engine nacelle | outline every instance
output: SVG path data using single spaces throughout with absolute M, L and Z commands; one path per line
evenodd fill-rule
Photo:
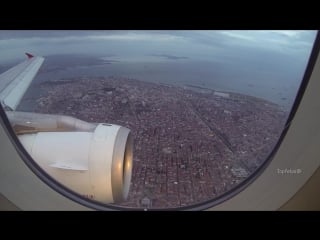
M 133 145 L 130 130 L 122 126 L 107 124 L 98 124 L 92 132 L 84 131 L 41 132 L 17 135 L 23 145 L 36 162 L 49 174 L 65 186 L 82 195 L 89 198 L 106 203 L 121 202 L 127 198 L 130 186 L 132 170 Z

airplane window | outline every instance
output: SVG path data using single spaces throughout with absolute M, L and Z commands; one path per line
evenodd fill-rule
M 87 199 L 123 209 L 183 209 L 210 203 L 231 192 L 255 174 L 260 167 L 267 162 L 283 131 L 304 75 L 317 32 L 313 31 L 193 31 L 1 31 L 0 47 L 2 52 L 0 62 L 0 101 L 19 140 L 37 164 L 52 177 L 69 189 L 78 193 Z

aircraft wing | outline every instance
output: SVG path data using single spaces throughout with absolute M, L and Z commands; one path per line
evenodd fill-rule
M 0 75 L 0 100 L 3 107 L 7 109 L 14 110 L 16 109 L 24 94 L 28 88 L 32 81 L 36 75 L 44 60 L 44 57 L 36 57 L 28 53 L 25 53 L 29 58 L 25 61 L 11 68 L 5 72 Z

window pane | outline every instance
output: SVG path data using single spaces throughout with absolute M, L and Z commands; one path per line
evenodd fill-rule
M 67 115 L 85 122 L 90 130 L 96 129 L 98 122 L 118 125 L 130 130 L 133 141 L 132 176 L 128 196 L 125 201 L 114 203 L 119 206 L 145 208 L 167 208 L 187 206 L 211 200 L 233 189 L 242 181 L 252 175 L 255 171 L 268 157 L 281 135 L 301 82 L 308 61 L 315 37 L 317 31 L 1 31 L 2 38 L 0 45 L 3 52 L 1 59 L 1 71 L 5 70 L 19 61 L 18 57 L 28 48 L 38 55 L 45 56 L 45 61 L 16 111 L 58 115 Z M 69 181 L 66 176 L 63 181 Z M 86 141 L 90 141 L 91 134 Z

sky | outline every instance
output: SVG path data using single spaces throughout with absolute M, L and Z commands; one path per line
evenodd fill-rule
M 151 80 L 171 83 L 175 81 L 184 84 L 204 84 L 208 87 L 243 93 L 260 97 L 288 105 L 292 104 L 304 74 L 316 35 L 318 31 L 292 30 L 238 30 L 232 31 L 194 30 L 188 31 L 184 30 L 114 31 L 98 31 L 94 30 L 80 31 L 57 31 L 38 30 L 32 31 L 18 31 L 0 30 L 0 69 L 5 69 L 25 59 L 24 52 L 29 52 L 35 55 L 43 56 L 64 54 L 87 54 L 121 62 L 121 64 L 112 64 L 114 71 L 110 68 L 106 68 L 111 75 L 120 72 L 125 76 L 135 77 L 142 80 Z M 149 66 L 148 71 L 142 66 Z
M 0 30 L 0 63 L 6 62 L 19 59 L 23 59 L 23 53 L 27 51 L 35 54 L 44 56 L 54 54 L 68 54 L 70 53 L 102 55 L 108 56 L 113 55 L 130 57 L 145 56 L 156 54 L 163 54 L 186 57 L 192 59 L 205 59 L 215 61 L 231 61 L 239 59 L 243 61 L 260 61 L 272 64 L 279 59 L 281 63 L 283 59 L 291 59 L 297 62 L 305 62 L 306 56 L 310 50 L 316 35 L 316 31 L 294 31 L 290 30 L 276 31 L 221 31 L 187 31 L 183 30 L 179 31 L 95 31 L 91 30 L 87 31 L 42 31 L 38 30 L 34 31 L 16 31 Z

